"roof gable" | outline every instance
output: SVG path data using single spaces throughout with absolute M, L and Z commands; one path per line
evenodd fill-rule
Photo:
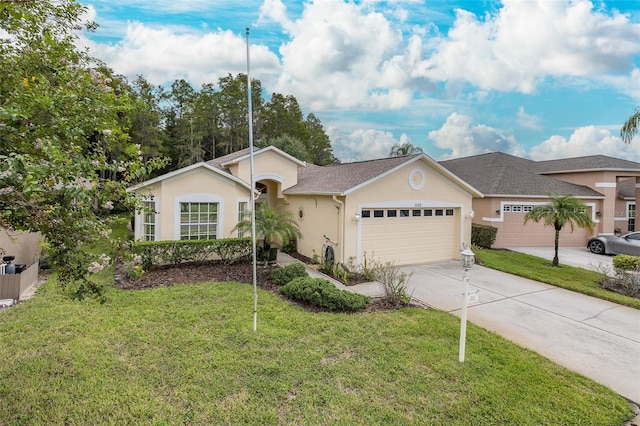
M 408 164 L 418 161 L 424 161 L 440 173 L 475 196 L 483 196 L 480 192 L 441 166 L 425 154 L 418 154 L 409 156 L 393 157 L 357 162 L 324 166 L 310 165 L 298 171 L 298 184 L 283 192 L 290 194 L 313 194 L 346 195 L 363 187 L 379 180 Z
M 240 184 L 248 189 L 249 189 L 250 185 L 244 181 L 222 170 L 204 162 L 200 162 L 165 174 L 143 182 L 134 186 L 127 188 L 127 192 L 132 192 L 145 187 L 170 179 L 178 178 L 183 175 L 199 168 L 202 168 L 209 172 L 217 174 L 225 178 Z

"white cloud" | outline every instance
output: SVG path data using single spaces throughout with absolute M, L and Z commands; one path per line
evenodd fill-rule
M 182 77 L 197 86 L 206 83 L 215 83 L 219 78 L 228 74 L 246 73 L 246 44 L 244 38 L 228 30 L 219 30 L 215 32 L 199 33 L 180 33 L 165 27 L 156 29 L 137 22 L 128 23 L 126 34 L 123 39 L 115 45 L 100 44 L 88 41 L 92 53 L 103 60 L 118 73 L 131 77 L 141 74 L 153 84 L 162 84 Z M 262 83 L 268 83 L 279 69 L 278 58 L 263 45 L 251 45 L 251 67 L 260 73 Z
M 541 130 L 540 119 L 539 117 L 532 115 L 526 113 L 524 107 L 520 106 L 517 113 L 517 121 L 520 126 L 524 128 L 535 130 Z
M 451 151 L 443 156 L 439 159 L 446 159 L 463 157 L 498 151 L 518 156 L 524 157 L 526 153 L 513 135 L 505 135 L 500 130 L 484 125 L 475 125 L 472 118 L 468 116 L 456 113 L 452 113 L 440 129 L 436 130 L 430 131 L 428 135 L 429 139 L 434 141 L 439 148 Z
M 302 16 L 294 22 L 288 19 L 281 0 L 267 0 L 261 10 L 261 20 L 270 19 L 279 23 L 291 38 L 279 48 L 284 69 L 275 91 L 283 93 L 295 93 L 300 100 L 314 110 L 341 108 L 391 109 L 406 106 L 411 100 L 415 92 L 430 85 L 423 75 L 413 73 L 416 62 L 420 61 L 422 43 L 419 38 L 412 38 L 405 47 L 401 31 L 384 15 L 366 4 L 359 5 L 338 0 L 306 3 Z
M 363 129 L 357 130 L 349 134 L 340 133 L 335 127 L 329 127 L 326 131 L 331 141 L 332 149 L 335 156 L 343 163 L 368 160 L 373 159 L 384 158 L 388 156 L 391 150 L 392 146 L 398 143 L 411 143 L 410 139 L 406 134 L 402 134 L 399 140 L 394 138 L 393 134 L 389 132 L 380 131 L 372 129 Z
M 635 161 L 640 161 L 640 137 L 636 137 L 631 144 L 625 145 L 619 137 L 612 134 L 609 130 L 594 126 L 578 127 L 568 139 L 557 135 L 552 136 L 541 144 L 530 149 L 529 154 L 530 158 L 536 161 L 593 155 L 603 155 Z
M 542 81 L 550 77 L 584 77 L 600 79 L 609 74 L 625 75 L 633 70 L 633 55 L 640 53 L 640 25 L 631 23 L 626 16 L 619 14 L 611 16 L 594 10 L 590 1 L 579 0 L 571 2 L 540 0 L 535 1 L 503 0 L 503 7 L 494 15 L 488 15 L 480 19 L 468 11 L 457 10 L 456 19 L 446 38 L 441 39 L 427 63 L 426 76 L 438 80 L 458 80 L 470 83 L 480 88 L 529 93 L 534 92 Z

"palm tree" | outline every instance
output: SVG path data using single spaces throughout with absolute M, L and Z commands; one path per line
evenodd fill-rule
M 625 122 L 621 130 L 620 134 L 622 139 L 624 143 L 630 143 L 633 138 L 638 134 L 638 128 L 640 124 L 640 110 L 636 110 L 634 114 Z
M 273 209 L 269 207 L 267 203 L 261 203 L 256 208 L 255 216 L 256 230 L 256 237 L 262 239 L 264 252 L 268 253 L 274 240 L 277 239 L 283 244 L 287 243 L 290 239 L 302 236 L 298 225 L 295 221 L 293 213 L 289 211 Z M 232 232 L 239 230 L 242 232 L 251 232 L 251 212 L 246 212 L 243 216 L 242 220 L 235 226 Z
M 581 201 L 571 195 L 548 194 L 552 201 L 550 203 L 536 206 L 525 215 L 524 221 L 525 225 L 529 220 L 536 222 L 544 221 L 544 224 L 553 226 L 555 230 L 555 251 L 552 266 L 556 267 L 559 266 L 558 252 L 559 246 L 559 234 L 565 225 L 569 223 L 572 233 L 575 226 L 588 229 L 593 233 L 594 223 L 586 210 L 586 205 Z
M 397 157 L 424 153 L 423 149 L 414 145 L 410 143 L 406 142 L 407 143 L 398 143 L 392 146 L 389 157 Z

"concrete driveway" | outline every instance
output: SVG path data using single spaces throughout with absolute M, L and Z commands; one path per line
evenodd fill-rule
M 612 262 L 613 256 L 607 255 L 597 255 L 591 252 L 585 247 L 559 247 L 558 255 L 560 264 L 574 266 L 592 270 L 600 271 L 607 270 L 612 271 Z M 552 247 L 512 247 L 507 249 L 514 251 L 528 254 L 550 260 L 552 260 L 554 255 L 554 248 Z
M 480 300 L 469 305 L 468 314 L 469 321 L 536 352 L 571 370 L 575 371 L 609 387 L 635 403 L 640 403 L 640 311 L 562 289 L 479 266 L 474 266 L 470 272 L 471 280 L 470 290 L 480 289 Z M 434 263 L 401 267 L 403 271 L 414 273 L 409 285 L 415 299 L 431 307 L 459 315 L 462 302 L 462 270 L 458 261 L 445 261 Z M 367 283 L 346 288 L 351 291 L 373 296 L 380 295 L 379 283 Z M 473 333 L 467 333 L 467 340 L 473 339 Z

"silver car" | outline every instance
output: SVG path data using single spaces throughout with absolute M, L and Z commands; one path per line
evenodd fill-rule
M 624 254 L 640 256 L 640 232 L 633 232 L 621 236 L 617 235 L 604 235 L 593 237 L 588 240 L 587 247 L 590 251 L 596 254 L 605 254 L 609 255 Z

